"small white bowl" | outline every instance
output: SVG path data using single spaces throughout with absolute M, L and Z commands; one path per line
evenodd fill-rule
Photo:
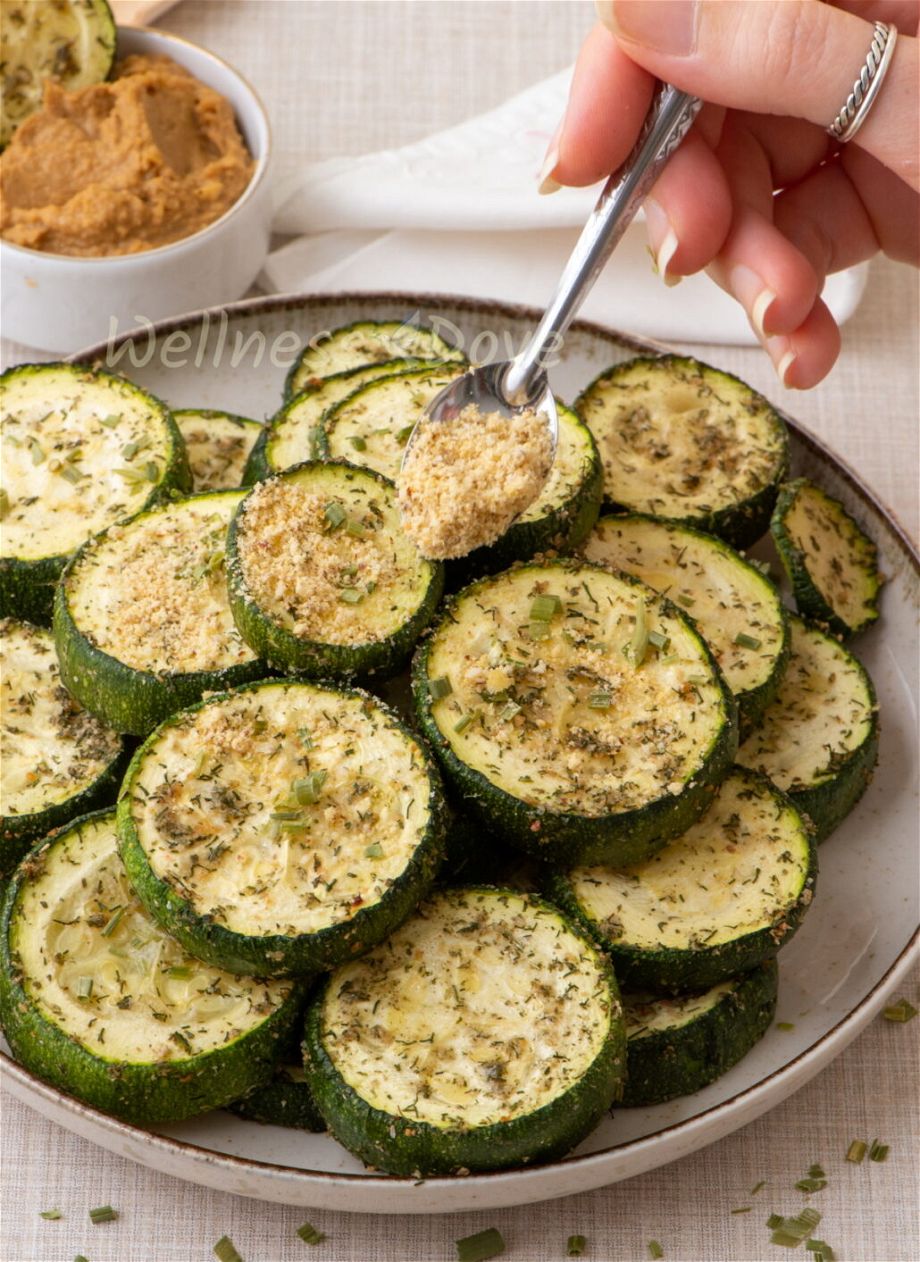
M 0 324 L 4 336 L 40 350 L 65 353 L 142 324 L 187 311 L 232 302 L 245 293 L 257 275 L 268 252 L 272 208 L 269 169 L 271 142 L 268 118 L 258 95 L 236 70 L 215 55 L 172 35 L 146 28 L 118 28 L 118 55 L 147 54 L 168 56 L 231 102 L 243 137 L 256 163 L 252 178 L 242 196 L 218 220 L 188 237 L 155 249 L 128 255 L 86 258 L 42 252 L 0 240 Z

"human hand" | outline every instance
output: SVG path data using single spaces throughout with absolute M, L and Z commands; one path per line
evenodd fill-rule
M 687 138 L 669 162 L 645 205 L 651 246 L 661 278 L 668 284 L 702 269 L 741 303 L 785 386 L 812 387 L 829 372 L 840 350 L 840 333 L 820 294 L 826 276 L 883 251 L 892 258 L 918 263 L 918 0 L 627 0 L 595 0 L 602 21 L 586 39 L 577 62 L 566 114 L 549 148 L 541 176 L 541 192 L 593 183 L 620 165 L 630 151 L 648 108 L 655 78 L 662 79 L 707 101 Z M 863 126 L 851 142 L 842 146 L 824 130 L 845 101 L 868 53 L 876 20 L 896 24 L 899 36 L 889 70 Z

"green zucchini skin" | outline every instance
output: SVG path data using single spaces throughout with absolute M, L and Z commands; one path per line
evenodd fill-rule
M 175 492 L 188 492 L 191 488 L 191 474 L 182 436 L 168 408 L 159 399 L 118 375 L 99 369 L 88 369 L 60 363 L 21 364 L 6 371 L 0 378 L 0 386 L 21 375 L 40 375 L 44 369 L 63 370 L 90 388 L 95 384 L 109 385 L 140 397 L 165 427 L 168 437 L 166 456 L 161 476 L 138 511 L 143 512 L 168 498 Z M 11 616 L 43 626 L 51 625 L 55 586 L 72 553 L 65 553 L 33 559 L 5 556 L 0 557 L 0 617 Z
M 442 1129 L 410 1117 L 392 1114 L 372 1106 L 346 1081 L 327 1052 L 324 1039 L 324 1000 L 332 979 L 326 979 L 307 1009 L 304 1048 L 305 1065 L 312 1094 L 331 1134 L 369 1166 L 402 1176 L 465 1174 L 471 1171 L 494 1170 L 551 1160 L 571 1150 L 595 1127 L 623 1090 L 626 1055 L 624 1022 L 617 1015 L 611 1020 L 604 1046 L 582 1077 L 563 1093 L 532 1113 L 482 1127 Z M 600 957 L 613 1011 L 620 1011 L 619 989 L 613 973 Z M 594 943 L 574 924 L 566 926 L 592 948 Z M 475 886 L 467 889 L 517 893 L 490 886 Z M 528 899 L 539 906 L 543 901 L 530 894 Z
M 399 672 L 408 662 L 414 645 L 438 608 L 444 589 L 444 566 L 440 563 L 428 561 L 429 580 L 423 597 L 412 616 L 389 636 L 356 645 L 340 645 L 311 641 L 296 635 L 262 609 L 246 588 L 239 555 L 239 537 L 246 506 L 244 499 L 232 518 L 227 538 L 227 575 L 231 610 L 240 635 L 259 657 L 274 670 L 307 678 L 368 681 L 373 677 L 387 678 Z M 354 475 L 375 481 L 392 493 L 393 483 L 370 470 L 361 469 L 343 462 L 320 462 L 312 461 L 291 467 L 270 479 L 295 478 L 302 472 L 318 468 L 347 470 Z
M 777 998 L 778 969 L 775 961 L 769 960 L 733 981 L 731 990 L 711 1009 L 685 1025 L 654 1031 L 640 1038 L 627 1037 L 627 1079 L 621 1104 L 625 1107 L 647 1107 L 698 1091 L 715 1081 L 743 1058 L 768 1030 L 775 1015 Z M 630 996 L 626 995 L 624 1001 L 628 1008 Z
M 747 971 L 774 957 L 795 933 L 813 901 L 818 872 L 816 842 L 805 820 L 801 820 L 800 838 L 807 845 L 808 861 L 801 889 L 794 901 L 786 905 L 773 923 L 763 928 L 716 945 L 679 948 L 658 945 L 653 949 L 637 946 L 609 936 L 587 912 L 576 894 L 568 872 L 546 870 L 545 889 L 548 897 L 584 928 L 608 952 L 620 983 L 628 989 L 673 994 L 708 988 Z M 746 779 L 752 788 L 759 787 L 773 796 L 777 804 L 795 812 L 794 804 L 764 776 L 737 766 L 733 771 Z
M 789 465 L 788 433 L 781 417 L 771 408 L 771 424 L 778 447 L 779 457 L 774 475 L 767 484 L 738 502 L 707 512 L 680 515 L 660 514 L 665 519 L 716 535 L 737 549 L 745 549 L 758 540 L 768 529 L 779 486 L 786 475 Z M 669 370 L 703 373 L 726 380 L 733 388 L 740 387 L 750 394 L 754 394 L 747 385 L 731 374 L 713 368 L 693 358 L 670 355 L 641 356 L 619 364 L 601 373 L 588 385 L 575 402 L 575 410 L 591 425 L 588 403 L 592 394 L 609 383 L 614 383 L 628 370 L 636 366 L 644 366 L 653 371 Z M 615 512 L 635 512 L 636 504 L 620 504 L 605 492 L 604 509 Z
M 882 581 L 879 573 L 876 547 L 839 502 L 803 477 L 784 484 L 781 488 L 771 520 L 770 529 L 777 552 L 792 585 L 797 610 L 803 618 L 816 623 L 844 641 L 866 629 L 879 618 L 878 599 Z M 806 495 L 822 500 L 840 521 L 840 534 L 846 533 L 850 538 L 844 540 L 858 556 L 848 558 L 857 569 L 856 577 L 864 591 L 864 615 L 854 626 L 841 616 L 819 589 L 812 575 L 812 563 L 808 553 L 795 540 L 788 526 L 788 516 L 801 497 Z
M 756 751 L 756 743 L 766 731 L 768 723 L 787 724 L 792 732 L 795 727 L 795 716 L 788 720 L 788 692 L 798 670 L 796 643 L 799 636 L 812 637 L 819 645 L 823 642 L 841 664 L 845 664 L 854 670 L 862 686 L 867 703 L 868 729 L 864 739 L 858 746 L 841 756 L 835 753 L 827 766 L 809 784 L 799 781 L 783 786 L 785 793 L 812 825 L 814 838 L 818 844 L 826 840 L 856 806 L 868 787 L 878 760 L 880 735 L 879 707 L 873 682 L 862 663 L 832 636 L 821 628 L 809 625 L 793 615 L 791 619 L 793 649 L 788 674 L 779 694 L 765 712 L 763 725 L 749 736 L 738 752 L 739 763 L 766 771 Z M 828 716 L 829 723 L 839 723 L 839 719 Z
M 308 1084 L 304 1081 L 297 1081 L 283 1065 L 268 1084 L 256 1088 L 247 1095 L 227 1105 L 228 1111 L 245 1120 L 319 1133 L 326 1131 L 326 1123 L 316 1107 Z
M 135 752 L 124 778 L 117 807 L 118 848 L 132 886 L 151 916 L 189 952 L 204 961 L 231 972 L 269 977 L 312 976 L 355 957 L 388 936 L 411 912 L 432 885 L 443 860 L 446 826 L 446 809 L 438 771 L 424 744 L 377 698 L 361 690 L 335 686 L 336 693 L 368 700 L 390 717 L 396 727 L 417 745 L 429 776 L 429 823 L 407 865 L 378 902 L 361 908 L 348 921 L 296 936 L 277 934 L 249 937 L 218 924 L 210 915 L 196 911 L 190 901 L 180 896 L 151 866 L 131 810 L 137 777 L 148 755 L 155 757 L 157 744 L 172 723 L 221 700 L 221 696 L 199 702 L 163 722 Z M 293 686 L 290 681 L 260 681 L 232 690 L 236 694 Z
M 103 811 L 83 816 L 49 837 L 18 867 L 8 887 L 0 914 L 0 1024 L 16 1059 L 44 1081 L 98 1109 L 136 1125 L 147 1126 L 189 1118 L 221 1106 L 270 1078 L 277 1062 L 278 1050 L 290 1037 L 303 1004 L 306 987 L 296 984 L 285 1001 L 258 1027 L 225 1046 L 181 1060 L 143 1063 L 112 1060 L 94 1053 L 43 1014 L 26 989 L 19 959 L 10 939 L 17 898 L 24 883 L 42 870 L 47 852 L 70 832 L 111 813 Z
M 75 622 L 68 600 L 68 591 L 84 557 L 106 540 L 107 531 L 86 542 L 69 561 L 55 591 L 53 629 L 62 679 L 69 691 L 88 709 L 120 732 L 143 737 L 172 714 L 200 700 L 206 692 L 221 691 L 264 678 L 271 673 L 266 664 L 258 659 L 234 664 L 220 669 L 170 673 L 136 669 L 100 648 Z M 227 491 L 201 492 L 194 499 L 219 498 Z M 146 514 L 138 514 L 134 521 L 138 521 Z
M 434 719 L 428 687 L 428 659 L 439 625 L 452 619 L 457 605 L 490 579 L 486 577 L 471 584 L 444 603 L 439 621 L 417 647 L 412 666 L 413 693 L 419 727 L 439 760 L 447 782 L 457 798 L 458 805 L 482 825 L 533 858 L 563 869 L 580 863 L 609 862 L 623 867 L 648 857 L 684 831 L 705 812 L 734 759 L 738 741 L 737 705 L 704 641 L 696 637 L 721 692 L 726 721 L 708 753 L 705 764 L 679 796 L 667 794 L 639 808 L 604 817 L 550 811 L 541 806 L 528 804 L 490 782 L 481 772 L 461 761 Z M 601 568 L 563 559 L 555 563 L 562 571 Z M 687 622 L 679 608 L 661 596 L 662 610 Z M 647 591 L 646 586 L 627 574 L 616 576 Z
M 284 387 L 284 400 L 289 400 L 306 388 L 314 380 L 374 364 L 399 359 L 411 359 L 423 363 L 427 360 L 455 359 L 465 363 L 465 357 L 432 330 L 401 321 L 375 321 L 359 320 L 331 331 L 325 342 L 331 349 L 354 333 L 364 332 L 372 342 L 376 338 L 380 343 L 380 353 L 369 351 L 363 354 L 347 353 L 342 355 L 343 365 L 334 373 L 319 373 L 318 369 L 325 366 L 322 362 L 322 342 L 319 347 L 309 344 L 305 347 L 287 374 Z M 420 334 L 431 347 L 431 354 L 391 354 L 391 350 L 405 351 L 394 338 L 402 329 L 409 335 Z

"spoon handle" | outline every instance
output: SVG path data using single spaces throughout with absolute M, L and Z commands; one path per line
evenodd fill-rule
M 505 397 L 529 396 L 547 357 L 559 348 L 562 337 L 614 249 L 670 157 L 682 141 L 701 107 L 702 101 L 662 82 L 657 87 L 635 146 L 621 167 L 610 176 L 579 238 L 562 274 L 555 293 L 531 339 L 505 372 L 502 388 Z

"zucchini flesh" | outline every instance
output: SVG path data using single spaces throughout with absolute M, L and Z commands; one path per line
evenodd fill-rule
M 149 917 L 129 884 L 117 853 L 114 811 L 81 818 L 36 849 L 16 872 L 4 905 L 0 949 L 0 1017 L 15 1057 L 45 1080 L 96 1107 L 142 1125 L 185 1118 L 222 1105 L 272 1077 L 280 1045 L 291 1035 L 304 996 L 301 983 L 241 978 L 192 958 Z
M 782 487 L 771 523 L 771 531 L 778 553 L 792 585 L 798 611 L 805 617 L 827 627 L 835 635 L 846 638 L 864 629 L 878 618 L 878 596 L 881 585 L 876 547 L 839 502 L 805 479 L 799 479 Z
M 622 1086 L 625 1037 L 616 984 L 602 954 L 553 907 L 529 895 L 488 887 L 439 892 L 378 949 L 335 972 L 308 1010 L 305 1051 L 308 1082 L 333 1135 L 365 1161 L 389 1172 L 431 1174 L 495 1168 L 549 1158 L 571 1149 L 597 1122 Z
M 788 621 L 776 588 L 762 573 L 722 541 L 698 531 L 642 515 L 602 517 L 580 551 L 590 561 L 632 574 L 685 609 L 705 638 L 738 704 L 743 729 L 753 728 L 778 689 L 789 654 Z
M 812 901 L 817 870 L 816 850 L 807 826 L 791 802 L 764 777 L 739 767 L 725 779 L 707 813 L 682 835 L 645 862 L 622 869 L 592 866 L 549 877 L 552 893 L 563 907 L 580 917 L 607 949 L 625 987 L 674 992 L 713 985 L 771 958 L 794 933 Z
M 740 548 L 751 544 L 766 530 L 779 486 L 788 465 L 788 440 L 784 422 L 768 401 L 736 378 L 690 358 L 667 355 L 657 358 L 636 358 L 602 373 L 581 395 L 574 406 L 593 431 L 604 465 L 604 499 L 612 506 L 678 521 L 714 533 Z
M 208 409 L 173 410 L 173 416 L 185 442 L 192 478 L 192 491 L 200 492 L 236 488 L 242 484 L 245 468 L 251 452 L 263 429 L 260 422 L 229 413 Z
M 418 366 L 416 360 L 400 359 L 355 368 L 316 380 L 291 397 L 267 424 L 250 457 L 243 479 L 248 484 L 273 472 L 281 471 L 306 460 L 319 458 L 322 454 L 322 418 L 337 404 L 368 382 L 400 372 L 413 370 Z
M 231 610 L 240 633 L 255 652 L 279 669 L 321 677 L 346 678 L 396 672 L 406 661 L 414 643 L 430 619 L 443 591 L 443 567 L 423 559 L 401 528 L 393 485 L 372 471 L 332 462 L 301 465 L 257 484 L 239 506 L 228 534 L 228 567 Z
M 69 555 L 95 533 L 158 502 L 167 492 L 188 488 L 190 476 L 182 438 L 169 412 L 160 401 L 120 377 L 63 363 L 14 367 L 0 378 L 3 471 L 2 540 L 0 547 L 0 613 L 42 622 L 50 621 L 53 587 Z
M 2 694 L 0 745 L 3 815 L 0 825 L 0 874 L 7 874 L 35 840 L 94 806 L 114 801 L 124 764 L 124 743 L 118 733 L 81 708 L 62 686 L 51 633 L 20 621 L 0 621 L 0 687 Z
M 69 92 L 102 81 L 109 75 L 116 52 L 116 29 L 114 19 L 106 0 L 57 0 L 53 3 L 37 3 L 33 0 L 8 0 L 4 3 L 0 57 L 3 65 L 2 108 L 0 112 L 0 149 L 8 144 L 18 126 L 41 108 L 44 81 L 50 79 Z
M 737 736 L 735 704 L 702 639 L 672 604 L 637 581 L 583 562 L 533 562 L 471 585 L 455 598 L 415 658 L 413 688 L 421 723 L 463 804 L 514 844 L 546 860 L 632 862 L 641 859 L 699 818 L 735 755 Z M 660 654 L 647 638 L 651 633 L 669 640 L 668 654 Z
M 286 399 L 292 397 L 319 379 L 353 369 L 395 360 L 464 360 L 463 355 L 432 330 L 417 326 L 407 321 L 359 321 L 332 331 L 317 334 L 305 348 L 289 373 L 285 386 Z
M 720 983 L 704 992 L 667 997 L 625 993 L 623 999 L 627 1036 L 627 1079 L 622 1101 L 625 1107 L 649 1106 L 703 1089 L 741 1060 L 768 1030 L 776 1011 L 778 971 L 775 961 L 768 961 L 742 976 Z
M 267 975 L 308 973 L 327 968 L 376 943 L 407 916 L 427 889 L 442 858 L 444 823 L 439 777 L 418 740 L 369 694 L 273 680 L 222 693 L 165 721 L 136 753 L 125 780 L 119 807 L 121 850 L 131 881 L 150 912 L 195 955 L 236 971 Z
M 818 841 L 824 840 L 855 806 L 870 781 L 878 754 L 879 732 L 877 703 L 871 679 L 862 664 L 831 636 L 791 616 L 791 657 L 777 695 L 763 716 L 761 725 L 750 735 L 739 750 L 738 761 L 769 776 L 811 821 Z
M 82 704 L 121 731 L 144 735 L 175 710 L 199 700 L 203 693 L 263 676 L 266 669 L 237 631 L 229 607 L 224 559 L 227 527 L 244 492 L 211 492 L 161 505 L 91 539 L 70 563 L 57 589 L 54 628 L 63 681 Z

